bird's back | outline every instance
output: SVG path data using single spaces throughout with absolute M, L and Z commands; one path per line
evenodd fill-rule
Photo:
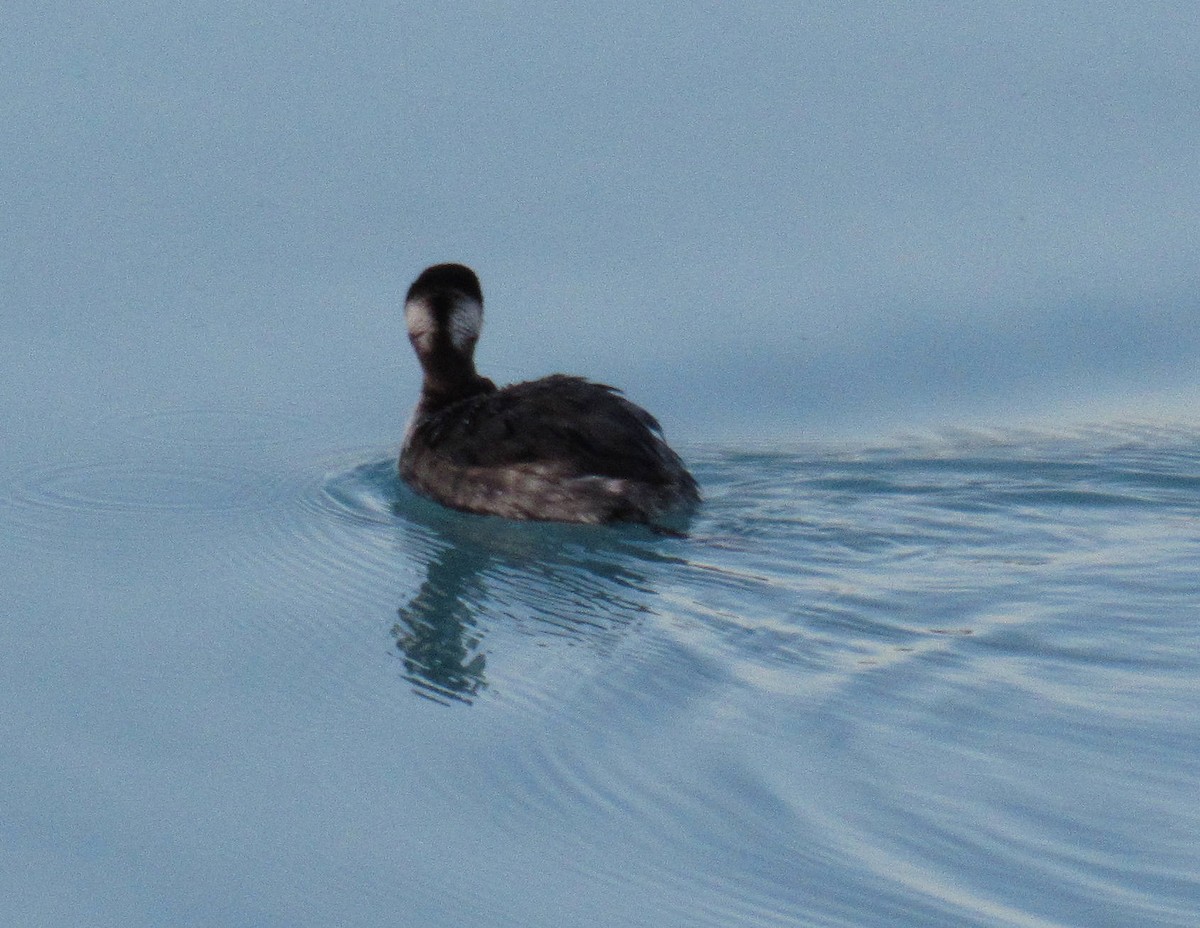
M 557 375 L 475 395 L 445 407 L 415 422 L 399 461 L 402 475 L 417 490 L 453 508 L 519 518 L 595 522 L 625 521 L 652 522 L 662 512 L 699 501 L 697 486 L 677 455 L 666 445 L 656 420 L 613 388 L 574 377 Z

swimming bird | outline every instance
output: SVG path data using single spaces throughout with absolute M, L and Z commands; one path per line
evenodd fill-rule
M 475 371 L 474 352 L 483 320 L 483 295 L 477 275 L 463 264 L 439 264 L 426 268 L 409 287 L 404 306 L 408 335 L 423 370 L 422 390 L 399 455 L 400 477 L 418 493 L 456 510 L 520 519 L 599 524 L 625 522 L 664 527 L 699 503 L 698 484 L 664 439 L 657 419 L 610 386 L 560 374 L 501 388 Z

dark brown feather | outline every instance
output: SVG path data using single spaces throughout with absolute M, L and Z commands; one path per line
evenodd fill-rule
M 596 475 L 659 484 L 679 479 L 682 463 L 661 438 L 661 429 L 654 417 L 622 396 L 615 388 L 574 377 L 556 375 L 474 396 L 446 406 L 418 426 L 414 438 L 429 451 L 461 467 L 495 468 L 537 462 L 555 463 L 568 476 Z

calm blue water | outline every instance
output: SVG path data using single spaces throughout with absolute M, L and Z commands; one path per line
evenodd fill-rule
M 0 474 L 0 570 L 6 615 L 0 640 L 0 891 L 6 924 L 36 926 L 368 926 L 1195 926 L 1200 903 L 1200 431 L 1162 427 L 1117 427 L 1067 434 L 967 433 L 874 446 L 682 447 L 708 497 L 686 540 L 622 530 L 515 524 L 451 513 L 412 496 L 394 478 L 392 446 L 312 448 L 302 421 L 217 410 L 178 411 L 105 420 L 105 440 L 55 457 L 11 454 Z

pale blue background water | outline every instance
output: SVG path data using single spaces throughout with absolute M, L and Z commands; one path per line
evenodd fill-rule
M 1200 908 L 1197 617 L 1200 343 L 1196 319 L 1200 16 L 1191 4 L 1015 4 L 970 10 L 940 4 L 619 8 L 516 4 L 413 5 L 10 3 L 0 14 L 0 583 L 6 616 L 0 636 L 0 914 L 16 925 L 641 925 L 1195 925 Z M 489 304 L 480 365 L 499 381 L 564 370 L 612 381 L 657 413 L 694 466 L 709 500 L 687 541 L 465 519 L 420 503 L 395 484 L 390 465 L 418 384 L 397 306 L 414 273 L 435 260 L 465 260 L 480 270 Z

